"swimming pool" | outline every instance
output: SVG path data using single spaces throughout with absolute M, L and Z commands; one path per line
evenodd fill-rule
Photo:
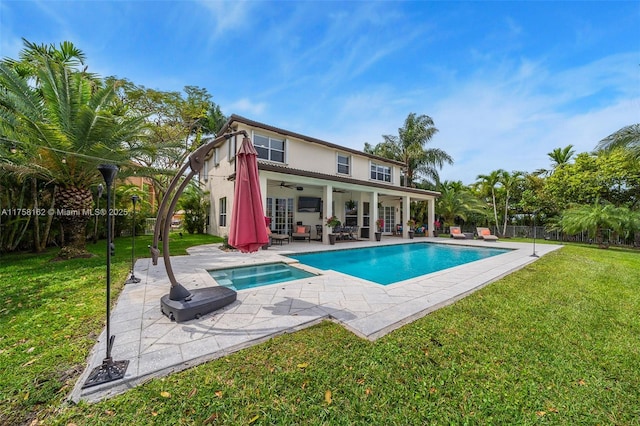
M 323 270 L 333 270 L 357 277 L 383 285 L 387 285 L 397 282 L 501 254 L 510 251 L 509 249 L 487 248 L 480 248 L 464 246 L 452 246 L 434 243 L 413 243 L 344 250 L 339 250 L 311 253 L 292 254 L 287 256 L 310 266 Z
M 237 291 L 257 287 L 299 279 L 317 276 L 314 274 L 284 263 L 272 263 L 268 264 L 220 269 L 207 271 L 220 285 L 225 286 Z

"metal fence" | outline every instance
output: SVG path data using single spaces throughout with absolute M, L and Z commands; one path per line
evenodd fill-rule
M 577 234 L 567 234 L 560 231 L 549 231 L 543 226 L 535 226 L 535 237 L 541 239 L 557 241 L 586 243 L 591 244 L 595 242 L 593 238 L 589 236 L 587 230 Z M 614 245 L 624 245 L 637 246 L 640 235 L 634 236 L 627 238 L 614 232 L 612 229 L 606 229 L 602 231 L 603 235 L 603 242 Z M 506 233 L 504 237 L 534 238 L 534 227 L 530 226 L 515 226 L 511 225 L 506 227 Z M 492 229 L 497 235 L 501 235 L 502 227 L 500 227 L 500 232 L 493 228 Z

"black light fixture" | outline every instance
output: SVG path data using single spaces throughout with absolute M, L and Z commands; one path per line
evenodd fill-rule
M 536 212 L 534 212 L 533 215 L 533 252 L 531 256 L 529 257 L 539 257 L 536 253 L 535 245 L 536 243 Z
M 134 272 L 135 258 L 135 243 L 136 221 L 136 204 L 139 199 L 138 195 L 132 195 L 131 199 L 133 206 L 132 232 L 132 240 L 131 263 L 131 275 L 129 279 L 124 284 L 131 284 L 140 283 L 141 279 L 136 277 Z
M 106 277 L 106 356 L 101 365 L 95 368 L 89 375 L 82 388 L 87 388 L 123 378 L 129 363 L 129 360 L 119 361 L 112 361 L 111 352 L 115 337 L 111 335 L 110 326 L 110 299 L 111 269 L 112 239 L 110 205 L 111 185 L 118 171 L 118 166 L 111 164 L 102 164 L 97 167 L 104 179 L 106 184 L 107 204 L 106 220 L 107 222 L 107 244 Z

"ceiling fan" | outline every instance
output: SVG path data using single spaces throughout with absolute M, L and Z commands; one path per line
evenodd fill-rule
M 296 190 L 301 191 L 304 189 L 302 186 L 298 186 L 293 184 L 289 184 L 285 182 L 281 182 L 279 186 L 282 187 L 289 189 L 293 189 L 295 188 Z

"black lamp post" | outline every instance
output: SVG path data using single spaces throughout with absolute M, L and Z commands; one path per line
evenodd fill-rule
M 101 365 L 95 368 L 89 375 L 82 388 L 87 388 L 123 378 L 129 363 L 129 360 L 119 361 L 112 361 L 111 352 L 115 337 L 111 335 L 110 328 L 110 296 L 111 274 L 112 234 L 110 206 L 111 185 L 117 173 L 118 169 L 117 165 L 107 164 L 102 164 L 97 167 L 104 179 L 106 184 L 107 204 L 107 213 L 106 217 L 107 225 L 107 249 L 106 272 L 106 335 L 107 339 L 106 346 L 106 356 Z
M 531 256 L 529 257 L 539 257 L 536 253 L 535 247 L 536 241 L 536 212 L 534 212 L 533 215 L 533 252 Z
M 133 206 L 133 214 L 132 237 L 132 241 L 131 264 L 131 275 L 129 279 L 124 284 L 131 284 L 140 283 L 141 279 L 136 277 L 134 272 L 135 258 L 135 240 L 136 218 L 136 204 L 139 199 L 138 195 L 132 195 L 131 199 Z

